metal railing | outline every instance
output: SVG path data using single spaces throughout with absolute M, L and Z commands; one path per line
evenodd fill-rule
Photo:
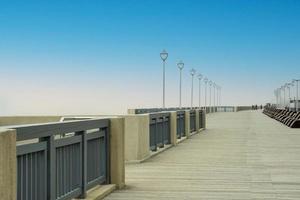
M 158 147 L 161 148 L 163 148 L 165 144 L 170 144 L 170 113 L 152 113 L 154 114 L 150 114 L 150 150 L 155 151 L 156 151 Z
M 92 119 L 90 120 L 63 122 L 22 126 L 15 127 L 17 135 L 17 199 L 20 200 L 65 200 L 80 197 L 82 198 L 86 196 L 86 191 L 91 188 L 99 184 L 110 183 L 109 168 L 109 162 L 110 158 L 109 151 L 109 119 Z
M 204 128 L 205 122 L 204 114 L 204 110 L 199 110 L 199 129 Z
M 177 128 L 176 135 L 177 133 L 177 138 L 180 139 L 180 138 L 185 136 L 185 111 L 177 111 Z
M 144 114 L 151 113 L 162 112 L 173 111 L 177 111 L 190 110 L 192 109 L 189 107 L 185 107 L 179 108 L 176 107 L 172 108 L 147 108 L 135 109 L 135 114 Z M 196 108 L 191 108 L 193 109 L 194 109 Z
M 233 106 L 220 106 L 217 108 L 217 112 L 235 112 L 235 107 Z
M 196 131 L 196 110 L 190 110 L 190 133 L 192 133 Z

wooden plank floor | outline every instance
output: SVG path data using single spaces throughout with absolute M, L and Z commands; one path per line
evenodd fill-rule
M 134 164 L 126 165 L 126 181 L 127 187 L 123 190 L 116 191 L 107 197 L 106 200 L 164 199 L 199 199 L 210 200 L 226 199 L 230 200 L 255 199 L 273 200 L 280 199 L 284 200 L 295 199 L 300 200 L 300 129 L 291 129 L 272 119 L 264 115 L 259 111 L 244 111 L 235 113 L 218 113 L 209 115 L 207 124 L 208 129 L 200 134 L 195 135 L 191 138 L 155 157 L 142 164 Z

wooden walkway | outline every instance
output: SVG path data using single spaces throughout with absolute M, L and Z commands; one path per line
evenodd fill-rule
M 259 111 L 245 111 L 234 113 L 218 113 L 209 115 L 207 124 L 208 129 L 200 134 L 195 135 L 191 138 L 153 158 L 141 164 L 131 164 L 126 166 L 126 189 L 117 191 L 108 196 L 105 200 L 126 200 L 149 199 L 187 199 L 185 200 L 194 199 L 212 200 L 225 199 L 232 200 L 255 199 L 274 200 L 279 199 L 286 200 L 295 199 L 300 200 L 300 129 L 291 129 L 276 121 L 265 116 Z

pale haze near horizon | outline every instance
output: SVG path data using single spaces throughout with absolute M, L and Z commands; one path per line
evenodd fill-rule
M 300 3 L 296 1 L 274 1 L 270 2 L 256 1 L 237 2 L 233 1 L 157 1 L 128 1 L 121 3 L 117 1 L 80 3 L 54 2 L 44 2 L 36 3 L 29 1 L 14 4 L 6 3 L 1 6 L 0 49 L 0 115 L 42 115 L 85 114 L 124 114 L 128 108 L 157 107 L 162 106 L 162 63 L 158 54 L 165 48 L 169 53 L 166 68 L 166 107 L 178 106 L 179 73 L 175 63 L 182 59 L 185 64 L 183 79 L 183 106 L 190 106 L 191 80 L 189 70 L 193 68 L 222 86 L 222 105 L 242 105 L 263 104 L 274 101 L 274 89 L 294 78 L 299 78 L 300 33 L 299 16 Z M 195 78 L 194 105 L 198 107 L 198 82 Z M 202 107 L 204 104 L 204 83 L 202 83 Z

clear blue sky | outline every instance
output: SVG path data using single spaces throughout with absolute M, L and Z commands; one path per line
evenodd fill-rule
M 188 72 L 191 67 L 223 86 L 223 104 L 235 104 L 265 103 L 273 99 L 273 89 L 290 80 L 300 76 L 300 1 L 292 0 L 259 0 L 206 1 L 152 0 L 102 1 L 0 1 L 0 102 L 2 106 L 2 114 L 33 114 L 96 113 L 109 113 L 124 112 L 126 108 L 140 106 L 161 106 L 161 61 L 159 57 L 160 51 L 165 48 L 169 53 L 167 68 L 167 105 L 172 106 L 178 105 L 178 73 L 176 62 L 181 59 L 185 62 L 184 102 L 187 106 L 190 101 L 189 91 L 190 83 Z

